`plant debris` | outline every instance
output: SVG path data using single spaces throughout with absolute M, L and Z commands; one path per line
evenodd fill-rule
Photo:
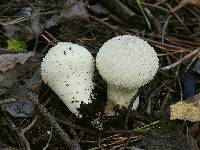
M 7 71 L 7 70 L 11 69 L 18 63 L 24 64 L 31 56 L 35 56 L 34 55 L 32 52 L 29 52 L 27 53 L 10 54 L 4 54 L 0 55 L 0 71 L 3 72 Z
M 0 149 L 60 149 L 83 150 L 87 149 L 94 150 L 108 149 L 113 150 L 121 149 L 140 150 L 185 149 L 183 150 L 193 149 L 197 150 L 200 149 L 200 108 L 199 104 L 200 82 L 199 70 L 200 62 L 200 0 L 184 0 L 180 1 L 168 0 L 155 1 L 151 0 L 138 1 L 126 0 L 100 0 L 96 1 L 92 0 L 59 0 L 55 1 L 13 0 L 9 1 L 3 0 L 0 3 L 0 98 Z M 106 41 L 120 35 L 131 35 L 136 36 L 148 42 L 155 50 L 158 55 L 159 61 L 159 69 L 154 79 L 149 83 L 141 88 L 137 94 L 140 100 L 137 110 L 130 110 L 134 101 L 134 96 L 127 109 L 116 105 L 113 109 L 115 112 L 115 116 L 106 116 L 104 112 L 107 100 L 107 88 L 106 83 L 99 73 L 96 67 L 94 69 L 94 76 L 93 80 L 94 84 L 92 103 L 86 105 L 81 103 L 79 110 L 82 118 L 77 117 L 65 106 L 56 93 L 52 91 L 50 87 L 42 81 L 40 67 L 41 61 L 45 56 L 50 48 L 60 42 L 70 42 L 87 48 L 95 59 L 100 48 Z M 115 53 L 108 59 L 115 59 Z

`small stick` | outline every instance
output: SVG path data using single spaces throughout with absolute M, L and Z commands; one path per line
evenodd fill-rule
M 45 31 L 44 33 L 47 35 L 42 34 L 42 36 L 48 43 L 53 45 L 54 47 L 56 44 L 56 43 L 60 42 L 49 33 L 50 32 Z
M 57 122 L 58 122 L 67 126 L 69 126 L 76 129 L 81 130 L 82 130 L 93 135 L 97 134 L 96 133 L 96 132 L 88 128 L 83 127 L 76 125 L 69 121 L 65 121 L 58 118 L 55 118 Z
M 51 125 L 57 132 L 63 140 L 68 146 L 70 150 L 81 150 L 79 143 L 76 142 L 70 139 L 69 135 L 63 131 L 63 130 L 56 121 L 54 117 L 48 112 L 44 106 L 39 103 L 37 95 L 29 90 L 26 90 L 27 95 L 29 96 L 33 103 L 37 106 L 37 110 L 48 120 Z
M 1 101 L 0 100 L 0 105 L 8 104 L 9 103 L 16 102 L 16 99 L 14 99 L 10 98 L 12 99 L 8 99 Z
M 34 126 L 38 118 L 38 115 L 36 115 L 33 120 L 26 128 L 22 129 L 22 132 L 25 133 L 26 132 Z
M 49 146 L 50 140 L 51 142 L 52 134 L 52 130 L 51 128 L 50 135 L 50 136 L 47 143 L 46 142 L 46 146 L 41 150 L 47 150 Z
M 124 128 L 128 130 L 128 121 L 133 105 L 133 104 L 137 97 L 139 96 L 141 89 L 138 90 L 138 91 L 133 97 L 127 109 L 127 113 L 125 119 Z
M 21 129 L 16 126 L 10 118 L 4 111 L 3 113 L 10 127 L 11 131 L 13 131 L 15 133 L 20 145 L 22 148 L 19 149 L 27 150 L 31 150 L 30 145 L 24 134 Z M 1 105 L 0 108 L 2 109 Z
M 184 62 L 192 57 L 200 52 L 200 48 L 198 48 L 196 49 L 183 57 L 183 58 L 176 62 L 168 66 L 166 66 L 160 69 L 164 70 L 168 70 L 174 68 Z
M 133 33 L 123 30 L 120 29 L 106 22 L 95 17 L 90 15 L 90 18 L 95 21 L 105 26 L 106 26 L 111 29 L 119 33 L 124 34 L 133 35 Z M 139 37 L 146 41 L 152 44 L 157 45 L 158 45 L 172 49 L 181 50 L 187 51 L 188 52 L 189 50 L 178 46 L 172 45 L 166 43 L 162 43 L 157 41 L 155 41 L 147 38 Z

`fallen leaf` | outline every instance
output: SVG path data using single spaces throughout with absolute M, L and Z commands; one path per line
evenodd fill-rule
M 87 21 L 89 19 L 89 15 L 85 7 L 85 5 L 82 1 L 67 3 L 69 1 L 67 1 L 60 13 L 61 14 L 56 14 L 51 17 L 45 24 L 45 27 L 48 28 L 52 26 L 55 26 L 57 24 L 68 21 L 73 20 L 77 20 L 81 21 L 82 20 Z
M 96 3 L 92 5 L 91 4 L 90 8 L 93 12 L 99 15 L 103 15 L 101 14 L 106 15 L 110 12 L 99 3 Z
M 9 39 L 8 41 L 7 39 L 8 49 L 10 50 L 18 52 L 26 52 L 27 50 L 27 46 L 25 41 L 21 41 L 13 39 Z
M 17 100 L 14 102 L 8 104 L 4 104 L 3 109 L 9 113 L 14 117 L 25 117 L 30 116 L 33 111 L 33 106 L 34 106 L 32 102 L 33 101 L 28 100 L 30 99 L 25 99 L 23 100 Z
M 75 3 L 69 6 L 68 6 L 64 9 L 63 10 L 61 13 L 61 16 L 65 18 L 66 19 L 81 19 L 88 20 L 89 16 L 89 15 L 86 9 L 85 8 L 85 4 L 83 2 L 79 1 Z
M 38 69 L 34 72 L 33 76 L 29 79 L 25 79 L 24 82 L 26 83 L 26 87 L 30 89 L 36 93 L 39 93 L 41 84 L 42 84 L 42 80 L 40 67 L 38 67 Z
M 9 24 L 3 25 L 4 31 L 5 29 L 4 35 L 8 37 L 10 39 L 17 39 L 23 41 L 27 41 L 33 39 L 33 35 L 32 31 L 33 32 L 29 24 L 31 23 L 25 25 L 21 23 L 22 24 Z
M 171 12 L 175 12 L 183 7 L 188 4 L 190 4 L 194 6 L 196 6 L 200 8 L 200 0 L 182 0 L 177 6 L 170 11 Z
M 14 68 L 12 69 L 10 69 L 4 72 L 0 73 L 0 96 L 4 94 L 8 94 L 12 93 L 15 88 L 16 88 L 15 86 L 21 79 L 21 77 L 23 77 L 25 73 L 29 72 L 27 71 L 32 71 L 34 68 L 40 64 L 40 62 L 36 56 L 32 56 L 34 57 L 30 57 L 24 64 L 19 64 L 21 63 L 16 64 Z
M 0 55 L 0 71 L 4 72 L 10 69 L 11 69 L 18 63 L 24 64 L 31 56 L 34 56 L 34 53 L 32 52 L 27 52 L 29 53 L 25 53 L 11 54 L 4 54 Z
M 9 99 L 13 100 L 14 99 L 16 101 L 11 101 L 13 102 L 3 104 L 3 110 L 9 113 L 14 117 L 27 117 L 31 115 L 33 111 L 34 107 L 34 105 L 30 98 L 27 94 L 25 89 L 28 89 L 26 88 L 33 90 L 37 92 L 34 87 L 36 86 L 40 86 L 42 82 L 41 77 L 40 71 L 40 67 L 38 67 L 38 68 L 30 79 L 23 80 L 25 81 L 25 83 L 24 85 L 18 84 L 16 88 L 13 91 L 9 97 Z
M 5 31 L 4 35 L 8 37 L 9 39 L 13 38 L 15 33 L 20 31 L 21 30 L 19 26 L 15 25 L 4 25 L 3 27 Z

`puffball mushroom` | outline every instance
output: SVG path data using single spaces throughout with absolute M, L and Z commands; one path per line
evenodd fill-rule
M 113 106 L 117 104 L 121 107 L 123 106 L 127 108 L 130 102 L 133 97 L 137 92 L 140 87 L 146 84 L 151 80 L 152 80 L 156 73 L 159 67 L 159 61 L 156 53 L 153 47 L 152 47 L 145 41 L 135 36 L 128 35 L 118 36 L 111 39 L 104 43 L 97 54 L 96 61 L 96 65 L 98 70 L 103 79 L 107 82 L 107 105 L 104 112 L 108 115 L 113 115 Z M 133 109 L 136 109 L 139 103 L 139 98 L 133 103 Z
M 94 67 L 94 60 L 92 56 L 89 51 L 85 48 L 76 44 L 65 42 L 59 42 L 57 45 L 51 48 L 43 59 L 41 66 L 41 73 L 43 81 L 54 91 L 69 109 L 73 113 L 78 114 L 77 108 L 81 108 L 80 107 L 81 102 L 87 104 L 91 102 L 92 90 L 94 86 L 92 81 L 93 77 Z

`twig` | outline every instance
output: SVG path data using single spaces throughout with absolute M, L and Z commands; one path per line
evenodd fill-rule
M 14 102 L 17 100 L 15 99 L 5 99 L 7 100 L 0 101 L 0 105 L 2 105 Z
M 159 0 L 158 2 L 153 5 L 157 6 L 166 2 L 168 0 Z
M 186 68 L 185 72 L 186 71 L 190 68 L 190 66 L 196 61 L 197 57 L 198 59 L 200 55 L 200 51 L 192 60 Z
M 190 30 L 189 29 L 182 20 L 176 13 L 177 12 L 172 12 L 173 14 L 182 25 L 185 29 L 185 30 L 188 34 L 192 34 Z M 167 3 L 166 2 L 167 7 L 171 10 L 172 10 L 172 7 Z
M 127 109 L 127 113 L 125 119 L 124 128 L 128 130 L 128 120 L 133 106 L 133 102 L 134 103 L 136 99 L 139 95 L 141 91 L 141 89 L 138 90 L 138 91 L 133 97 Z
M 104 136 L 106 134 L 137 134 L 135 135 L 139 134 L 143 134 L 147 132 L 149 130 L 147 129 L 141 129 L 137 130 L 108 130 L 103 132 Z
M 51 142 L 52 134 L 52 130 L 51 128 L 50 135 L 50 136 L 46 145 L 42 150 L 46 150 L 49 146 L 50 140 Z
M 181 81 L 179 76 L 178 78 L 178 82 L 180 91 L 180 101 L 183 101 L 183 94 Z
M 50 44 L 54 46 L 56 45 L 56 43 L 60 42 L 49 33 L 50 32 L 45 31 L 44 33 L 47 35 L 42 34 L 42 37 Z
M 56 118 L 56 122 L 57 121 L 67 126 L 73 127 L 73 128 L 77 129 L 82 130 L 89 133 L 94 135 L 95 133 L 96 135 L 96 132 L 88 128 L 82 127 L 74 124 L 69 121 L 66 121 Z
M 160 69 L 164 70 L 168 70 L 174 68 L 184 62 L 189 59 L 195 55 L 200 52 L 200 48 L 198 48 L 196 49 L 183 57 L 183 58 L 176 62 L 168 66 L 166 66 Z
M 23 144 L 24 142 L 24 148 L 27 150 L 31 150 L 30 145 L 23 132 L 18 129 L 15 129 L 17 133 L 20 138 L 20 139 L 22 142 Z
M 162 37 L 161 42 L 164 43 L 164 36 L 165 36 L 168 25 L 170 18 L 171 20 L 172 15 L 169 15 L 165 22 L 165 23 L 162 29 Z
M 126 31 L 120 29 L 108 23 L 106 23 L 106 22 L 95 17 L 90 15 L 90 18 L 95 21 L 100 23 L 101 24 L 102 24 L 117 32 L 122 34 L 126 34 L 133 35 L 133 33 Z M 157 45 L 158 45 L 172 49 L 182 50 L 186 51 L 190 51 L 189 50 L 184 48 L 173 45 L 168 44 L 164 43 L 163 43 L 149 39 L 141 37 L 139 37 L 146 41 L 152 44 Z M 136 34 L 136 33 L 134 30 L 135 34 Z
M 81 149 L 79 143 L 76 142 L 70 139 L 69 135 L 63 131 L 63 130 L 56 121 L 54 117 L 48 112 L 44 106 L 40 104 L 38 100 L 38 96 L 34 93 L 29 90 L 27 90 L 27 94 L 30 98 L 32 101 L 37 107 L 36 107 L 39 112 L 48 120 L 51 125 L 57 132 L 63 140 L 66 143 L 70 150 L 79 150 Z
M 23 133 L 27 132 L 28 130 L 34 126 L 38 118 L 38 115 L 36 115 L 33 120 L 27 127 L 22 130 Z
M 105 6 L 110 12 L 116 16 L 129 23 L 131 22 L 131 18 L 137 15 L 129 8 L 125 5 L 119 0 L 99 0 L 101 4 Z M 125 16 L 127 17 L 124 17 Z
M 142 5 L 151 7 L 161 10 L 165 12 L 169 12 L 169 10 L 164 8 L 165 7 L 159 7 L 161 6 L 151 4 L 149 3 L 141 2 Z
M 16 126 L 10 118 L 4 111 L 3 114 L 4 114 L 9 125 L 11 129 L 11 131 L 13 131 L 16 135 L 17 138 L 19 142 L 21 147 L 22 147 L 23 150 L 31 150 L 30 145 L 23 132 L 18 128 Z

